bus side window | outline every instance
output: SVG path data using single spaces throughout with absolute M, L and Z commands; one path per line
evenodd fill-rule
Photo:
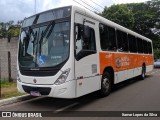
M 106 25 L 100 24 L 99 23 L 100 38 L 101 49 L 105 51 L 116 51 L 117 50 L 116 39 L 115 28 L 110 27 Z
M 101 49 L 104 50 L 108 50 L 108 44 L 110 44 L 109 41 L 109 37 L 108 33 L 109 35 L 108 29 L 109 28 L 102 24 L 99 25 L 100 37 Z
M 148 48 L 147 41 L 143 40 L 144 52 L 146 54 L 148 54 Z
M 129 45 L 129 49 L 131 53 L 137 53 L 137 41 L 135 36 L 128 34 Z
M 142 39 L 138 38 L 137 39 L 138 51 L 138 53 L 143 53 L 144 52 L 143 47 L 143 43 Z
M 108 26 L 109 36 L 109 40 L 111 44 L 109 46 L 109 50 L 112 51 L 117 51 L 117 46 L 116 37 L 116 33 L 115 28 L 109 27 Z
M 118 51 L 123 52 L 125 51 L 126 53 L 128 50 L 128 38 L 127 33 L 123 32 L 119 30 L 117 30 L 117 35 L 118 47 Z
M 152 46 L 151 42 L 147 42 L 148 44 L 147 43 L 148 47 L 148 50 L 149 54 L 152 54 Z
M 84 32 L 86 31 L 82 31 L 85 29 L 82 27 L 87 27 L 89 26 L 84 26 L 80 24 L 76 24 L 75 29 L 75 43 L 76 59 L 78 60 L 82 58 L 91 54 L 97 53 L 96 52 L 96 48 L 95 37 L 95 33 L 94 29 L 89 27 L 88 31 L 89 30 L 87 33 L 89 34 L 86 39 L 85 35 L 84 37 Z

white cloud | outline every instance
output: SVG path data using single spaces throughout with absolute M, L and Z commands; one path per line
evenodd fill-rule
M 24 17 L 28 17 L 34 14 L 35 14 L 35 1 L 36 1 L 36 13 L 38 13 L 47 10 L 52 9 L 58 7 L 70 5 L 78 5 L 82 7 L 85 6 L 93 11 L 97 11 L 95 9 L 98 11 L 102 11 L 103 9 L 104 6 L 111 6 L 113 4 L 130 3 L 143 2 L 147 0 L 17 0 L 0 0 L 0 12 L 1 10 L 0 17 L 0 22 L 6 22 L 10 20 L 12 20 L 16 21 L 24 19 Z M 74 1 L 80 2 L 78 3 L 82 4 L 80 5 Z M 88 6 L 85 4 L 86 2 L 88 5 Z M 96 9 L 91 8 L 94 7 Z M 90 6 L 91 6 L 93 7 L 89 7 Z M 103 6 L 103 7 L 99 7 L 102 6 Z M 82 2 L 83 1 L 85 2 Z M 96 5 L 97 4 L 99 5 Z
M 6 22 L 12 20 L 16 21 L 24 19 L 24 17 L 32 15 L 34 12 L 33 4 L 34 6 L 33 0 L 15 0 L 17 1 L 13 0 L 0 0 L 0 12 L 1 10 L 0 17 L 0 22 Z
M 99 0 L 99 2 L 94 0 L 81 0 L 83 1 L 79 0 L 57 0 L 59 1 L 55 0 L 47 0 L 40 3 L 43 4 L 43 5 L 41 9 L 37 10 L 37 12 L 46 11 L 44 10 L 52 9 L 58 7 L 71 5 L 75 5 L 83 7 L 85 6 L 86 7 L 89 9 L 93 10 L 91 11 L 97 11 L 95 10 L 102 11 L 103 9 L 104 6 L 109 6 L 113 4 L 113 2 L 109 0 L 104 2 L 105 1 Z M 37 0 L 37 2 L 41 1 L 42 1 L 43 0 Z M 96 3 L 99 5 L 94 4 Z M 103 6 L 103 7 L 99 7 L 102 6 Z
M 77 5 L 83 7 L 85 6 L 86 7 L 92 10 L 93 11 L 95 11 L 95 9 L 98 11 L 102 11 L 105 6 L 110 6 L 114 4 L 130 3 L 134 3 L 143 2 L 147 0 L 95 0 L 97 1 L 93 0 L 46 0 L 42 2 L 42 0 L 38 0 L 36 1 L 41 1 L 41 4 L 43 4 L 42 8 L 39 11 L 39 12 L 44 11 L 50 9 L 52 9 L 58 7 L 70 5 Z M 89 5 L 86 5 L 87 4 Z

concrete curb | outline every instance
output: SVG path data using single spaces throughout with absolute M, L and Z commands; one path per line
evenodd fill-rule
M 28 95 L 25 95 L 14 97 L 9 98 L 0 100 L 0 106 L 4 106 L 5 105 L 14 103 L 26 100 L 34 98 L 33 96 L 26 94 Z

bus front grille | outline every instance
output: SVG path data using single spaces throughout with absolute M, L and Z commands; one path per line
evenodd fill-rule
M 49 87 L 34 87 L 22 85 L 23 89 L 25 92 L 30 94 L 31 91 L 37 91 L 42 95 L 49 95 L 49 94 L 51 90 L 51 88 Z

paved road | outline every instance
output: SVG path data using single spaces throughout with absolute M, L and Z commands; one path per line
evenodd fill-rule
M 8 105 L 0 107 L 0 111 L 51 111 L 54 113 L 59 113 L 63 111 L 70 111 L 68 110 L 77 111 L 160 111 L 160 69 L 155 69 L 150 73 L 148 74 L 145 80 L 139 80 L 136 78 L 127 81 L 117 85 L 116 87 L 108 97 L 103 98 L 99 98 L 98 99 L 97 94 L 90 94 L 77 99 L 68 100 L 64 99 L 60 99 L 44 97 L 36 97 L 30 100 L 25 101 Z M 94 117 L 93 119 L 102 119 L 102 117 Z M 87 119 L 91 119 L 90 117 L 87 117 Z M 91 113 L 95 115 L 97 113 Z M 153 118 L 156 119 L 160 119 L 158 118 Z M 71 118 L 74 119 L 76 118 Z M 114 118 L 109 118 L 112 119 Z M 126 120 L 128 119 L 127 117 Z M 137 118 L 132 118 L 135 119 Z

